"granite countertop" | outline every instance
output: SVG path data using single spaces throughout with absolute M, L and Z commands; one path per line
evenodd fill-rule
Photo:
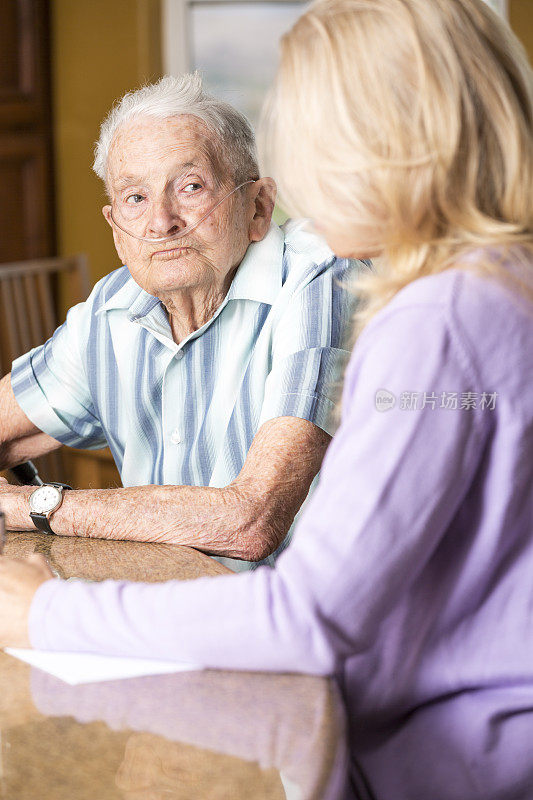
M 347 766 L 343 711 L 336 686 L 330 680 L 306 676 L 214 671 L 200 671 L 77 686 L 71 686 L 0 652 L 0 800 L 166 800 L 175 799 L 263 800 L 336 800 L 343 797 Z M 59 576 L 98 580 L 109 578 L 155 581 L 227 574 L 226 568 L 198 551 L 178 546 L 56 537 L 38 533 L 9 533 L 4 554 L 19 557 L 36 551 L 45 554 Z

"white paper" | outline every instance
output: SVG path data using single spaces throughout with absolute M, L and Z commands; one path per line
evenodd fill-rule
M 6 648 L 5 652 L 46 672 L 72 685 L 123 679 L 198 670 L 203 668 L 186 662 L 173 662 L 149 659 L 127 658 L 89 654 L 44 651 L 29 649 Z

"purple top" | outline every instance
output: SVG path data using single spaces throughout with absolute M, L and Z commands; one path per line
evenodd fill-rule
M 522 797 L 520 788 L 533 785 L 533 763 L 525 730 L 533 731 L 533 308 L 497 281 L 458 268 L 418 280 L 402 290 L 368 325 L 351 356 L 344 387 L 342 424 L 326 455 L 319 486 L 309 503 L 292 544 L 273 569 L 263 568 L 251 573 L 153 585 L 111 581 L 97 584 L 51 580 L 39 587 L 30 612 L 30 638 L 36 648 L 183 659 L 216 668 L 335 674 L 343 691 L 350 719 L 353 779 L 363 797 L 369 785 L 377 798 L 469 800 L 476 798 Z M 512 758 L 504 756 L 512 744 Z

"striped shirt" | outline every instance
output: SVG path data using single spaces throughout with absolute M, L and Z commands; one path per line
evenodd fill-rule
M 87 301 L 70 309 L 65 322 L 46 343 L 13 362 L 12 385 L 18 404 L 37 427 L 67 446 L 94 449 L 109 446 L 125 486 L 155 484 L 224 487 L 234 480 L 243 466 L 253 439 L 262 424 L 275 417 L 292 416 L 306 419 L 333 435 L 332 413 L 337 387 L 348 352 L 344 349 L 354 299 L 344 285 L 358 267 L 357 262 L 336 258 L 321 240 L 302 229 L 302 223 L 288 223 L 282 228 L 272 225 L 265 239 L 249 246 L 221 306 L 207 323 L 177 344 L 173 340 L 167 313 L 159 300 L 138 287 L 125 266 L 99 280 Z M 251 563 L 228 559 L 219 559 L 235 570 L 251 567 Z M 271 564 L 290 539 L 292 528 L 282 545 L 266 562 Z

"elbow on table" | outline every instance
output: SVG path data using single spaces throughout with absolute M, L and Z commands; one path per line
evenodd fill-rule
M 258 562 L 273 554 L 283 540 L 290 527 L 290 523 L 286 524 L 285 515 L 274 512 L 269 501 L 268 497 L 249 496 L 249 493 L 244 493 L 241 488 L 231 487 L 232 497 L 236 496 L 239 508 L 238 523 L 235 527 L 231 545 L 234 552 L 230 554 L 236 558 L 252 562 Z
M 257 500 L 253 504 L 248 505 L 247 512 L 244 516 L 244 523 L 241 527 L 238 535 L 239 547 L 241 553 L 238 557 L 248 561 L 257 562 L 262 560 L 273 554 L 283 541 L 289 530 L 294 517 L 284 512 L 277 507 L 273 509 L 268 501 L 263 501 L 260 505 Z
M 258 562 L 273 554 L 283 539 L 270 525 L 264 524 L 258 522 L 249 527 L 243 534 L 241 538 L 241 552 L 239 557 L 245 560 L 253 562 Z

